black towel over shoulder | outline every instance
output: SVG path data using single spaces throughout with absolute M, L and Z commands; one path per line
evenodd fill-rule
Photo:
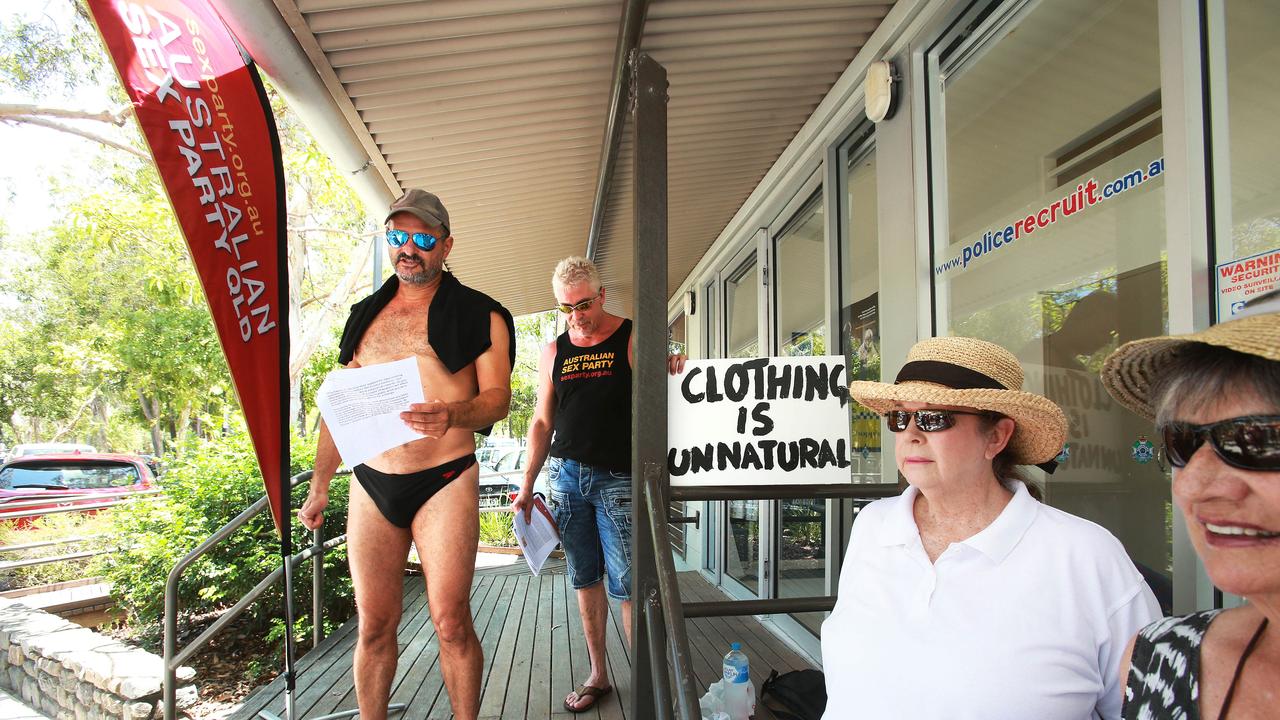
M 451 373 L 456 373 L 473 362 L 491 346 L 489 313 L 497 311 L 507 324 L 509 335 L 509 358 L 513 367 L 516 354 L 514 321 L 510 312 L 488 295 L 461 284 L 452 273 L 445 271 L 441 275 L 440 285 L 429 307 L 427 318 L 427 340 L 436 354 Z M 400 280 L 393 274 L 378 291 L 353 305 L 341 336 L 339 363 L 345 366 L 351 362 L 363 336 L 378 314 L 396 294 Z M 488 436 L 491 426 L 476 431 Z

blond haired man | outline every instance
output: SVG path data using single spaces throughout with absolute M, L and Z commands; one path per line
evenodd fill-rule
M 528 435 L 529 460 L 522 486 L 512 508 L 530 517 L 533 482 L 546 462 L 548 466 L 549 507 L 559 526 L 571 582 L 576 590 L 590 658 L 590 676 L 564 699 L 564 707 L 572 713 L 586 712 L 612 691 L 605 662 L 608 596 L 621 601 L 624 632 L 631 639 L 631 437 L 632 321 L 605 311 L 606 292 L 594 263 L 577 255 L 562 260 L 553 271 L 552 286 L 558 310 L 567 315 L 567 331 L 543 348 L 540 358 L 537 404 Z M 669 365 L 673 374 L 683 368 L 684 357 L 672 356 Z

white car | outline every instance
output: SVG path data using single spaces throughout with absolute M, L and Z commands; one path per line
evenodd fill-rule
M 509 504 L 518 492 L 523 481 L 523 469 L 527 466 L 528 448 L 516 447 L 501 453 L 493 463 L 493 469 L 488 472 L 482 470 L 480 480 L 481 507 L 491 507 Z M 547 481 L 545 463 L 535 480 L 533 491 L 547 495 Z
M 521 445 L 518 440 L 510 438 L 491 438 L 476 450 L 477 462 L 480 466 L 482 473 L 492 471 L 498 459 L 505 453 L 513 449 L 518 449 Z
M 36 455 L 90 453 L 97 453 L 96 448 L 88 444 L 76 443 L 24 443 L 15 445 L 10 455 L 13 458 Z

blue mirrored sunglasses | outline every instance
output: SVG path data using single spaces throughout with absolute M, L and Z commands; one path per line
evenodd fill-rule
M 424 251 L 431 251 L 439 241 L 440 239 L 429 233 L 416 232 L 411 234 L 403 230 L 393 229 L 386 230 L 386 239 L 389 245 L 393 247 L 401 247 L 411 239 L 416 247 Z

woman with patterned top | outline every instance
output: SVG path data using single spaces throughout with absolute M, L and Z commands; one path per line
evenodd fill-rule
M 1212 610 L 1160 620 L 1144 628 L 1130 644 L 1121 679 L 1126 682 L 1124 716 L 1126 720 L 1173 718 L 1216 720 L 1280 717 L 1280 314 L 1270 313 L 1234 320 L 1195 334 L 1139 340 L 1120 347 L 1104 364 L 1103 381 L 1114 398 L 1138 414 L 1155 421 L 1163 440 L 1163 454 L 1173 468 L 1173 498 L 1185 517 L 1190 538 L 1211 580 L 1220 590 L 1248 598 L 1247 604 L 1228 610 Z

